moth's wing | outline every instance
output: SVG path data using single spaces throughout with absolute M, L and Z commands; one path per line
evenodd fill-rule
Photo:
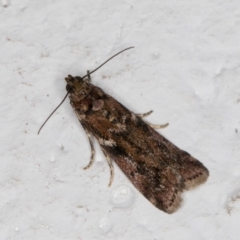
M 172 213 L 176 211 L 180 207 L 181 201 L 181 192 L 183 187 L 183 183 L 181 177 L 174 170 L 169 167 L 165 168 L 154 167 L 149 165 L 145 163 L 139 164 L 139 162 L 128 158 L 124 157 L 119 153 L 117 148 L 115 149 L 112 147 L 101 145 L 101 146 L 106 152 L 117 164 L 137 189 L 154 205 L 158 208 L 168 213 Z
M 144 121 L 128 110 L 110 96 L 105 93 L 104 100 L 105 111 L 90 111 L 82 118 L 79 116 L 84 127 L 97 138 L 101 146 L 105 151 L 117 164 L 138 190 L 151 202 L 160 209 L 168 213 L 172 213 L 179 208 L 181 201 L 181 191 L 196 186 L 206 180 L 208 176 L 208 170 L 197 160 L 192 157 L 187 153 L 174 145 L 144 122 Z M 97 105 L 93 101 L 93 106 Z
M 188 190 L 189 189 L 194 188 L 203 183 L 206 181 L 209 175 L 209 171 L 208 170 L 203 164 L 186 152 L 185 152 L 183 153 L 182 154 L 182 163 L 179 163 L 177 164 L 181 166 L 179 168 L 178 166 L 178 171 L 180 174 L 183 180 L 184 184 L 184 189 Z
M 117 164 L 138 190 L 151 202 L 158 208 L 168 213 L 173 213 L 180 207 L 181 201 L 181 193 L 184 189 L 188 189 L 196 186 L 206 181 L 209 175 L 208 171 L 203 164 L 186 152 L 180 149 L 173 144 L 149 126 L 138 119 L 138 126 L 134 131 L 128 130 L 132 134 L 119 135 L 117 143 L 120 145 L 112 146 L 101 144 L 102 147 L 111 158 L 114 159 Z
M 188 153 L 187 152 L 180 149 L 173 144 L 168 140 L 153 129 L 149 127 L 149 129 L 156 141 L 160 143 L 165 145 L 166 149 L 168 149 L 170 153 L 171 158 L 168 159 L 168 164 L 179 173 L 181 177 L 183 182 L 183 188 L 187 190 L 188 189 L 193 188 L 205 182 L 209 176 L 209 172 L 207 168 L 199 161 L 193 157 Z

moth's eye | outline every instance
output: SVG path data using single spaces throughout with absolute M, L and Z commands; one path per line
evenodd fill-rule
M 68 84 L 66 85 L 66 89 L 68 93 L 72 93 L 74 90 L 74 88 Z

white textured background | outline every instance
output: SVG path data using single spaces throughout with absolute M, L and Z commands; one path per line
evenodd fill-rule
M 43 0 L 39 1 L 21 0 L 0 0 L 0 7 L 0 144 L 0 239 L 28 240 L 78 240 L 107 239 L 120 240 L 139 239 L 149 240 L 172 239 L 176 240 L 195 239 L 238 239 L 240 232 L 239 223 L 240 217 L 240 0 L 225 1 L 221 0 L 186 0 L 182 1 L 170 0 L 129 0 L 123 1 Z M 185 193 L 182 207 L 174 214 L 168 215 L 152 206 L 131 184 L 115 164 L 114 184 L 108 189 L 109 169 L 102 152 L 98 148 L 95 164 L 87 172 L 82 169 L 89 162 L 90 150 L 87 138 L 67 100 L 47 124 L 38 137 L 37 132 L 41 124 L 66 94 L 64 78 L 69 74 L 84 76 L 87 70 L 92 70 L 115 53 L 129 46 L 136 46 L 133 50 L 123 53 L 92 75 L 92 82 L 102 88 L 133 111 L 139 113 L 154 110 L 148 121 L 157 124 L 170 123 L 169 127 L 160 131 L 168 139 L 200 160 L 210 171 L 209 180 L 199 188 Z M 121 187 L 125 188 L 120 193 L 123 201 L 122 208 L 110 199 L 117 201 L 115 188 Z M 133 196 L 126 194 L 128 190 L 133 192 Z

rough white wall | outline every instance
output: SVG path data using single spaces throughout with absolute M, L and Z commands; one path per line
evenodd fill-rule
M 227 1 L 187 0 L 183 1 L 167 0 L 88 1 L 80 0 L 52 0 L 30 1 L 2 0 L 0 6 L 0 132 L 0 239 L 48 240 L 111 239 L 117 240 L 140 239 L 148 240 L 169 239 L 179 240 L 192 239 L 237 239 L 240 233 L 239 225 L 240 215 L 240 40 L 240 0 Z M 113 186 L 108 189 L 109 171 L 107 162 L 96 144 L 97 151 L 96 162 L 87 172 L 82 169 L 89 162 L 90 150 L 88 140 L 67 100 L 49 121 L 38 137 L 37 132 L 41 124 L 66 94 L 64 78 L 69 74 L 84 76 L 87 70 L 92 70 L 115 53 L 130 45 L 136 48 L 119 56 L 92 75 L 93 83 L 102 88 L 134 112 L 147 112 L 153 108 L 154 112 L 147 121 L 158 124 L 170 122 L 169 127 L 160 132 L 178 146 L 187 151 L 204 163 L 210 172 L 210 178 L 203 186 L 183 194 L 184 201 L 182 206 L 176 214 L 168 215 L 155 208 L 135 189 L 119 169 L 115 165 L 115 176 Z

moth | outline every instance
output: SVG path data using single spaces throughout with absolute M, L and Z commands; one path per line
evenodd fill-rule
M 86 76 L 82 77 L 69 75 L 65 78 L 67 94 L 62 103 L 69 94 L 70 103 L 78 118 L 88 137 L 91 149 L 91 159 L 86 169 L 93 165 L 95 152 L 92 141 L 92 136 L 97 139 L 110 167 L 110 186 L 113 180 L 113 170 L 112 159 L 116 163 L 136 188 L 155 206 L 159 209 L 169 214 L 174 212 L 181 206 L 181 193 L 185 190 L 193 188 L 206 181 L 209 175 L 208 169 L 199 161 L 186 152 L 180 149 L 154 129 L 158 127 L 161 128 L 167 125 L 157 126 L 149 124 L 142 119 L 153 111 L 143 114 L 135 114 L 120 103 L 100 88 L 92 84 L 90 74 L 114 57 L 124 51 L 131 48 L 127 48 L 112 57 L 92 72 L 88 72 Z M 48 118 L 40 128 L 39 132 L 48 119 Z M 55 112 L 56 108 L 51 115 Z

